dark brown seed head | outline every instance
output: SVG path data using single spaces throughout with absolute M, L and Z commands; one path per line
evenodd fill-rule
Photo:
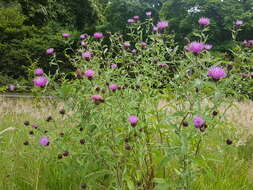
M 218 112 L 217 111 L 213 111 L 212 115 L 215 116 L 219 115 L 218 114 Z
M 131 138 L 127 137 L 123 140 L 127 143 L 128 143 L 130 139 Z
M 64 133 L 62 132 L 59 134 L 62 138 L 64 135 Z
M 58 154 L 58 159 L 62 159 L 63 157 L 63 155 L 62 154 Z
M 53 119 L 52 116 L 48 116 L 50 117 L 47 117 L 46 121 L 49 122 Z
M 34 132 L 33 131 L 29 131 L 30 136 L 31 135 L 34 135 Z
M 81 187 L 82 189 L 86 189 L 87 187 L 87 185 L 86 184 L 82 184 Z
M 65 109 L 62 109 L 58 112 L 62 115 L 64 115 L 66 113 Z
M 125 147 L 126 150 L 131 150 L 132 149 L 130 145 L 128 144 L 126 144 Z
M 228 72 L 229 71 L 233 69 L 233 65 L 229 64 L 227 67 Z
M 67 157 L 69 154 L 69 153 L 66 149 L 63 153 L 63 156 Z
M 80 144 L 85 144 L 86 140 L 85 142 L 85 139 L 81 139 L 80 142 Z
M 96 89 L 94 89 L 98 92 L 102 89 L 100 87 L 96 87 Z
M 29 146 L 29 142 L 27 141 L 26 140 L 23 144 L 27 146 L 28 144 Z
M 83 130 L 82 126 L 79 130 L 79 131 L 83 131 Z
M 29 126 L 30 125 L 29 121 L 25 121 L 24 124 L 25 126 Z
M 185 127 L 189 127 L 187 126 L 189 125 L 187 121 L 183 121 L 182 125 Z
M 230 139 L 227 139 L 226 141 L 227 145 L 230 145 L 234 142 Z
M 49 132 L 47 131 L 46 129 L 44 132 L 45 134 Z

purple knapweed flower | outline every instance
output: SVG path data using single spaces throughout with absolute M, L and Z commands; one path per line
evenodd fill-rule
M 198 128 L 199 127 L 203 126 L 205 124 L 205 120 L 201 117 L 199 116 L 195 116 L 193 119 L 194 126 Z
M 15 91 L 16 90 L 16 86 L 12 84 L 8 85 L 8 90 L 11 91 Z
M 48 81 L 48 79 L 47 78 L 43 76 L 38 76 L 40 77 L 36 77 L 33 81 L 34 85 L 38 87 L 45 87 L 47 85 Z
M 83 52 L 81 55 L 84 59 L 89 60 L 92 58 L 93 54 L 90 52 Z
M 207 50 L 213 49 L 211 48 L 214 47 L 210 44 L 205 44 L 204 48 Z
M 205 49 L 205 44 L 202 42 L 195 42 L 197 41 L 193 42 L 189 44 L 188 45 L 186 48 L 186 50 L 190 51 L 196 55 L 201 54 L 199 53 Z
M 43 75 L 44 72 L 42 68 L 38 68 L 34 70 L 34 74 L 37 76 L 39 76 Z
M 50 143 L 48 138 L 46 137 L 41 137 L 39 143 L 40 141 L 40 144 L 44 146 L 48 146 L 49 144 Z
M 241 76 L 244 77 L 249 77 L 251 75 L 247 73 L 241 73 Z
M 94 75 L 95 73 L 92 69 L 88 69 L 87 72 L 86 70 L 84 74 L 85 76 L 86 77 L 90 80 L 94 78 Z
M 64 33 L 61 35 L 65 38 L 67 38 L 71 36 L 72 35 L 68 33 Z
M 46 54 L 49 55 L 50 55 L 54 54 L 55 50 L 54 52 L 54 48 L 50 48 L 46 50 Z
M 146 12 L 146 16 L 150 17 L 151 15 L 152 17 L 152 13 L 153 12 L 150 11 Z
M 126 49 L 127 48 L 131 46 L 130 42 L 124 42 L 123 45 Z
M 158 65 L 161 67 L 167 67 L 168 65 L 164 63 Z
M 226 77 L 226 73 L 224 69 L 222 67 L 216 66 L 211 68 L 208 70 L 208 76 L 212 77 L 214 80 L 218 80 L 222 78 Z
M 245 23 L 241 20 L 237 20 L 233 23 L 238 26 L 239 26 Z
M 113 91 L 115 91 L 120 87 L 116 84 L 111 84 L 110 86 L 109 84 L 109 89 Z
M 168 27 L 169 23 L 166 21 L 159 21 L 156 26 L 157 26 L 158 29 L 163 29 Z
M 117 64 L 113 64 L 112 63 L 111 68 L 117 68 L 118 67 Z
M 138 20 L 141 18 L 138 16 L 133 16 L 133 19 L 137 21 Z
M 94 38 L 99 39 L 103 38 L 104 37 L 103 33 L 99 32 L 96 32 L 93 34 Z
M 146 47 L 147 45 L 147 43 L 145 42 L 141 42 L 140 44 L 142 48 Z
M 133 128 L 134 127 L 137 125 L 138 121 L 138 117 L 133 115 L 129 117 L 128 120 Z
M 209 18 L 201 17 L 198 21 L 198 22 L 200 25 L 204 25 L 205 26 L 210 24 L 210 19 Z
M 101 103 L 104 103 L 105 102 L 104 98 L 100 95 L 96 94 L 97 95 L 92 95 L 91 97 L 95 104 L 98 105 Z
M 154 25 L 152 28 L 153 32 L 157 32 L 158 31 L 158 27 Z
M 81 34 L 80 36 L 80 40 L 81 38 L 82 40 L 87 38 L 88 36 L 88 34 Z
M 127 22 L 130 23 L 135 23 L 135 20 L 133 19 L 128 19 Z

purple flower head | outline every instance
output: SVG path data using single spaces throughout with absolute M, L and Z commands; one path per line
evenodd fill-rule
M 68 33 L 64 33 L 61 35 L 65 38 L 67 38 L 71 36 L 72 35 Z
M 187 50 L 192 52 L 193 53 L 197 55 L 198 54 L 203 50 L 205 49 L 205 44 L 202 42 L 195 42 L 197 41 L 193 42 L 189 44 L 188 45 L 186 48 Z
M 138 20 L 141 18 L 138 16 L 133 16 L 133 19 L 137 21 Z
M 226 73 L 224 69 L 222 67 L 216 66 L 211 68 L 208 70 L 208 76 L 212 77 L 214 80 L 218 80 L 222 78 L 226 77 Z
M 50 143 L 48 138 L 46 137 L 41 137 L 39 143 L 40 141 L 40 144 L 44 146 L 48 146 L 49 144 Z
M 203 126 L 205 124 L 205 120 L 201 117 L 200 116 L 196 116 L 193 118 L 193 122 L 195 126 L 196 127 L 198 127 L 196 128 Z
M 158 66 L 162 67 L 167 67 L 168 65 L 164 63 L 163 63 Z
M 214 47 L 210 44 L 205 44 L 204 48 L 207 50 L 213 49 L 211 48 Z
M 84 74 L 85 76 L 86 77 L 90 80 L 94 78 L 94 75 L 95 73 L 92 69 L 88 69 L 87 72 L 86 70 Z
M 142 42 L 140 43 L 141 47 L 146 47 L 147 45 L 147 43 L 146 42 Z
M 81 36 L 80 34 L 80 39 L 82 39 L 82 40 L 87 38 L 88 36 L 88 34 L 82 34 Z
M 93 36 L 95 37 L 93 38 L 100 39 L 104 37 L 103 33 L 99 32 L 95 32 Z
M 158 29 L 163 29 L 168 27 L 169 25 L 170 24 L 166 21 L 159 21 L 156 26 L 157 26 Z
M 8 90 L 11 91 L 15 91 L 16 90 L 16 86 L 12 84 L 8 85 Z
M 152 17 L 152 13 L 153 12 L 150 11 L 146 12 L 146 16 L 150 17 L 151 15 Z
M 247 73 L 241 73 L 241 76 L 244 77 L 249 77 L 251 75 Z
M 36 77 L 33 81 L 34 85 L 38 87 L 45 87 L 47 85 L 48 81 L 48 79 L 47 78 L 43 76 L 38 76 L 40 77 Z
M 96 101 L 101 100 L 104 98 L 100 95 L 92 95 L 91 98 Z
M 130 23 L 135 23 L 135 20 L 133 19 L 128 19 L 127 22 Z
M 38 68 L 34 70 L 34 74 L 37 76 L 39 76 L 43 75 L 44 72 L 42 68 Z
M 152 32 L 157 32 L 158 31 L 158 27 L 154 25 L 152 29 L 154 31 Z
M 239 26 L 243 24 L 244 22 L 241 20 L 237 20 L 233 23 L 238 26 Z
M 209 18 L 201 17 L 198 21 L 198 22 L 200 25 L 204 25 L 205 26 L 210 24 L 210 19 Z
M 138 121 L 138 117 L 133 115 L 129 117 L 128 120 L 132 126 L 133 127 L 135 127 L 137 125 Z
M 104 103 L 105 102 L 104 98 L 100 95 L 92 95 L 91 97 L 95 104 L 98 105 L 101 103 Z
M 110 86 L 109 84 L 109 89 L 113 91 L 116 91 L 119 87 L 119 86 L 115 84 L 111 84 Z
M 111 68 L 117 68 L 118 67 L 117 64 L 113 64 L 112 63 Z
M 130 42 L 124 42 L 123 45 L 126 49 L 127 48 L 131 46 Z
M 90 52 L 83 52 L 81 56 L 85 59 L 90 60 L 92 58 L 93 54 Z
M 55 50 L 54 52 L 54 48 L 50 48 L 46 50 L 46 54 L 49 55 L 50 55 L 54 54 Z

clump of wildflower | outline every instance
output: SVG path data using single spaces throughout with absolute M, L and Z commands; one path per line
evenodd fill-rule
M 243 45 L 250 48 L 253 47 L 253 40 L 244 40 Z
M 202 25 L 206 26 L 210 24 L 210 19 L 205 17 L 201 17 L 198 21 L 199 24 Z
M 85 59 L 88 60 L 90 60 L 92 58 L 93 54 L 92 53 L 87 51 L 88 52 L 83 52 L 81 56 Z
M 113 64 L 112 63 L 111 68 L 117 68 L 118 67 L 117 64 Z
M 100 105 L 98 104 L 103 103 L 105 102 L 104 98 L 100 95 L 92 95 L 91 97 L 96 105 Z
M 46 50 L 46 54 L 49 55 L 55 54 L 53 53 L 55 52 L 54 48 L 50 48 Z
M 62 155 L 65 157 L 67 157 L 69 155 L 69 151 L 65 150 Z
M 104 37 L 103 33 L 99 32 L 95 32 L 93 36 L 95 37 L 93 38 L 100 39 Z
M 168 65 L 164 63 L 159 64 L 160 67 L 167 67 Z
M 210 68 L 208 71 L 208 76 L 212 77 L 212 79 L 217 80 L 221 79 L 225 77 L 226 77 L 226 73 L 224 69 L 222 67 L 217 66 Z
M 94 78 L 95 73 L 92 69 L 88 69 L 87 72 L 86 70 L 84 74 L 86 78 L 87 77 L 90 81 L 91 80 Z
M 130 18 L 130 19 L 127 20 L 128 23 L 135 23 L 135 20 Z
M 128 120 L 133 128 L 134 127 L 137 125 L 138 121 L 138 117 L 133 115 L 129 117 Z
M 43 76 L 38 76 L 40 77 L 36 77 L 33 81 L 34 85 L 38 87 L 45 87 L 48 83 L 48 79 L 47 78 Z
M 168 27 L 169 25 L 170 24 L 166 21 L 159 21 L 156 26 L 157 28 L 161 30 L 162 29 L 164 29 Z
M 68 33 L 64 33 L 61 35 L 65 38 L 67 38 L 71 36 L 72 35 Z
M 245 23 L 241 20 L 237 20 L 233 23 L 237 26 L 239 26 L 243 24 Z
M 151 11 L 147 11 L 146 14 L 146 16 L 151 17 L 152 16 L 152 12 Z
M 48 138 L 46 137 L 41 137 L 39 142 L 40 142 L 41 145 L 45 146 L 49 146 L 50 143 Z
M 205 120 L 201 117 L 199 116 L 195 116 L 193 119 L 194 126 L 198 128 L 203 126 L 205 124 Z
M 34 70 L 34 74 L 37 76 L 39 76 L 43 75 L 44 72 L 42 68 L 38 68 Z
M 199 53 L 205 49 L 205 44 L 202 42 L 197 42 L 195 41 L 189 44 L 188 45 L 186 48 L 186 50 L 190 51 L 194 54 L 196 55 L 201 54 Z
M 34 124 L 33 124 L 30 126 L 34 129 L 38 129 L 40 127 L 38 125 Z
M 116 84 L 111 84 L 110 86 L 109 84 L 109 89 L 113 91 L 115 91 L 120 87 Z

